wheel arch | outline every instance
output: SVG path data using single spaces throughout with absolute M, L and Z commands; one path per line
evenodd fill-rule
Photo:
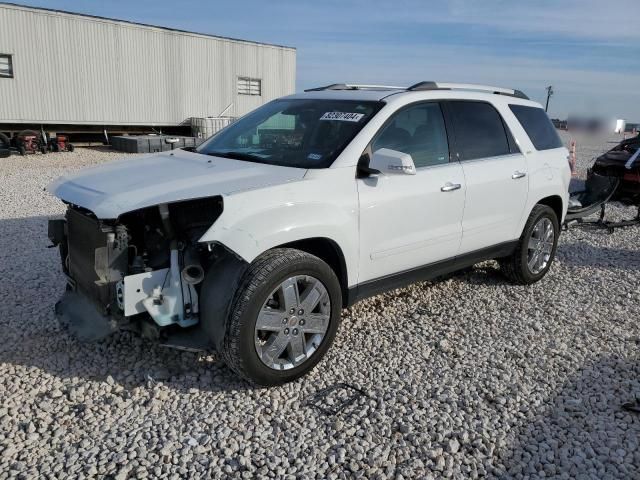
M 201 323 L 205 332 L 217 349 L 221 349 L 224 336 L 224 331 L 230 309 L 243 276 L 251 264 L 225 245 L 220 243 L 216 243 L 214 249 L 217 253 L 214 260 L 207 267 L 207 271 L 201 290 L 207 291 L 207 295 L 201 295 L 200 300 Z M 337 242 L 324 236 L 300 239 L 275 246 L 261 253 L 258 257 L 274 249 L 283 248 L 297 249 L 318 257 L 327 264 L 335 273 L 339 281 L 342 297 L 342 307 L 346 307 L 348 300 L 348 272 L 344 254 Z
M 559 223 L 562 224 L 564 211 L 564 204 L 562 198 L 558 195 L 553 195 L 542 198 L 536 204 L 548 206 L 553 209 L 556 214 Z
M 344 254 L 341 248 L 334 240 L 324 237 L 314 237 L 312 238 L 300 239 L 273 247 L 274 248 L 294 248 L 313 255 L 319 258 L 329 265 L 337 276 L 341 287 L 343 308 L 347 305 L 348 293 L 348 274 L 346 262 Z

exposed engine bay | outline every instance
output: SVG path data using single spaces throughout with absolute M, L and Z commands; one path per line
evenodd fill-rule
M 209 264 L 216 259 L 218 245 L 198 243 L 199 239 L 221 214 L 223 206 L 221 196 L 158 205 L 127 213 L 114 220 L 99 220 L 92 212 L 69 204 L 65 217 L 49 220 L 49 238 L 59 248 L 64 272 L 68 278 L 67 291 L 55 311 L 69 323 L 91 322 L 95 324 L 108 324 L 109 328 L 97 329 L 108 333 L 119 328 L 146 330 L 151 326 L 155 332 L 170 326 L 189 327 L 198 323 L 200 287 Z M 101 321 L 73 317 L 87 316 L 88 310 L 86 300 L 90 301 Z M 105 336 L 94 332 L 88 337 Z

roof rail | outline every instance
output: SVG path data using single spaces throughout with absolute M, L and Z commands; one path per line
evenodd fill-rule
M 395 90 L 418 91 L 441 90 L 465 90 L 487 92 L 495 94 L 511 96 L 527 100 L 530 98 L 520 90 L 510 89 L 499 87 L 472 84 L 424 81 L 415 84 L 407 88 L 398 86 L 383 85 L 353 84 L 337 83 L 319 87 L 303 90 L 307 92 L 333 90 Z
M 306 92 L 320 91 L 331 90 L 391 90 L 389 89 L 398 90 L 405 90 L 405 87 L 384 85 L 356 84 L 335 83 L 330 85 L 303 90 Z
M 486 92 L 502 95 L 506 95 L 529 100 L 529 97 L 521 91 L 519 90 L 490 86 L 472 84 L 456 83 L 447 83 L 428 81 L 424 81 L 415 84 L 407 88 L 408 91 L 447 90 L 466 90 Z

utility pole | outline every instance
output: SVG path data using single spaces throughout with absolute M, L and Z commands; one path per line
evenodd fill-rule
M 546 87 L 547 95 L 545 110 L 546 113 L 548 110 L 548 109 L 550 98 L 554 93 L 553 88 L 554 87 L 550 85 Z

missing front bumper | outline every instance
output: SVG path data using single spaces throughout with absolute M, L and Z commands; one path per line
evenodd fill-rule
M 62 326 L 68 329 L 71 334 L 80 340 L 85 341 L 96 341 L 107 337 L 118 330 L 118 323 L 113 319 L 101 313 L 92 301 L 80 293 L 72 291 L 66 291 L 62 297 L 55 305 L 55 314 Z

